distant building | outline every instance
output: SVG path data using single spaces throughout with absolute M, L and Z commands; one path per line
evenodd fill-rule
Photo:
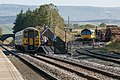
M 116 25 L 107 25 L 106 29 L 110 28 L 112 30 L 117 30 L 118 26 Z
M 111 30 L 112 38 L 113 36 L 113 41 L 120 41 L 120 27 L 119 27 L 116 25 L 107 25 L 106 30 Z M 106 31 L 106 33 L 107 33 L 107 32 Z

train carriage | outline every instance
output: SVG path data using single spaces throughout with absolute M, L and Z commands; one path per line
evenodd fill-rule
M 37 50 L 40 46 L 41 43 L 40 38 L 40 31 L 37 29 L 32 27 L 28 27 L 28 28 L 23 29 L 25 30 L 20 31 L 15 34 L 15 45 L 16 49 L 28 51 L 26 52 L 32 52 L 37 51 Z

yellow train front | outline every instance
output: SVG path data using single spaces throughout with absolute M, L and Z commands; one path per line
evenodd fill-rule
M 96 30 L 88 29 L 83 29 L 81 32 L 81 36 L 83 44 L 87 44 L 91 45 L 94 38 L 95 39 L 96 38 L 95 31 Z
M 33 52 L 37 51 L 37 50 L 40 46 L 41 43 L 40 38 L 40 31 L 37 29 L 32 27 L 28 27 L 28 28 L 23 29 L 25 30 L 20 31 L 15 34 L 15 48 L 23 51 L 29 52 Z

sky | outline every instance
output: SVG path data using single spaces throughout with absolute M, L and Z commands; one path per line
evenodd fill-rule
M 0 0 L 0 4 L 15 4 L 30 5 L 40 5 L 48 3 L 52 3 L 58 6 L 89 6 L 104 7 L 120 7 L 120 0 Z

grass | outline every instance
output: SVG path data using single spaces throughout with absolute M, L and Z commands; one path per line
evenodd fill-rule
M 106 52 L 113 52 L 120 53 L 120 41 L 118 41 L 113 43 L 112 43 L 106 46 L 104 46 L 99 48 L 95 48 L 92 50 L 103 52 L 103 53 Z
M 102 52 L 107 52 L 105 51 L 111 52 L 115 52 L 120 53 L 120 40 L 119 42 L 115 42 L 110 44 L 106 46 L 104 46 L 100 48 L 99 48 L 94 49 Z
M 12 24 L 0 24 L 0 28 L 2 28 L 2 34 L 12 34 L 12 32 L 13 34 L 12 29 L 14 25 Z
M 106 48 L 108 51 L 112 51 L 120 53 L 120 41 L 116 42 L 110 44 L 106 46 Z

